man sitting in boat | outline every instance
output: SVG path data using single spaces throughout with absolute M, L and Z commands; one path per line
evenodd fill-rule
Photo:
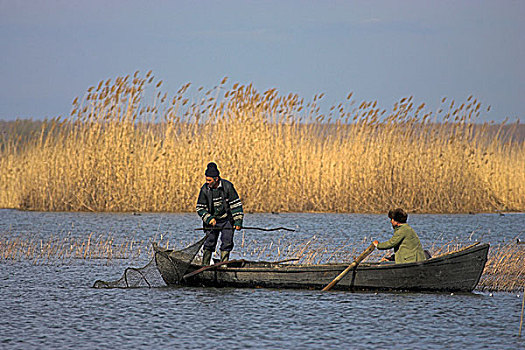
M 394 248 L 395 264 L 422 261 L 426 259 L 425 254 L 418 236 L 414 230 L 406 223 L 408 216 L 406 212 L 400 208 L 389 211 L 388 216 L 390 218 L 392 226 L 394 230 L 394 235 L 388 241 L 380 243 L 376 240 L 372 243 L 380 250 L 385 250 Z
M 243 210 L 241 201 L 232 183 L 224 179 L 220 178 L 220 173 L 215 163 L 211 162 L 207 166 L 205 173 L 206 183 L 201 187 L 196 207 L 197 214 L 203 219 L 204 229 L 207 236 L 204 245 L 202 264 L 209 265 L 213 251 L 215 250 L 219 234 L 221 234 L 221 244 L 220 249 L 221 261 L 228 261 L 230 253 L 234 246 L 234 229 L 239 230 L 242 228 L 243 216 Z

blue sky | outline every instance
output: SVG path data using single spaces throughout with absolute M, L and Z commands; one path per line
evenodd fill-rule
M 56 117 L 69 115 L 73 98 L 83 95 L 88 87 L 106 79 L 152 69 L 156 79 L 164 80 L 163 91 L 172 96 L 186 82 L 212 89 L 226 75 L 230 82 L 251 83 L 260 91 L 275 87 L 281 94 L 296 93 L 308 101 L 316 93 L 325 93 L 324 104 L 328 106 L 342 102 L 350 91 L 356 101 L 375 100 L 384 108 L 391 109 L 393 103 L 408 95 L 436 109 L 443 97 L 463 102 L 471 93 L 492 110 L 482 114 L 480 121 L 525 118 L 525 1 L 162 1 L 75 1 L 0 0 L 0 44 L 2 49 L 0 69 L 0 119 Z

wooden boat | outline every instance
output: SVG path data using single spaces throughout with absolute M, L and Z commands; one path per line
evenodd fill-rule
M 352 270 L 333 287 L 334 290 L 343 290 L 358 291 L 363 290 L 471 292 L 479 282 L 487 259 L 489 244 L 475 244 L 458 251 L 431 258 L 422 262 L 396 264 L 391 262 L 381 263 L 362 263 Z M 156 248 L 155 260 L 159 271 L 167 285 L 264 288 L 295 288 L 320 290 L 329 283 L 347 267 L 350 263 L 321 264 L 315 265 L 285 264 L 281 262 L 258 262 L 242 260 L 228 261 L 227 266 L 218 264 L 206 267 L 196 264 L 189 264 L 167 250 Z

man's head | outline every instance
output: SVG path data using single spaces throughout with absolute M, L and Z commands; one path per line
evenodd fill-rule
M 219 184 L 220 180 L 220 173 L 218 169 L 216 164 L 214 162 L 210 162 L 207 166 L 207 168 L 205 172 L 206 180 L 207 185 L 211 188 L 217 188 Z
M 400 208 L 395 208 L 397 209 L 392 209 L 388 211 L 388 216 L 391 220 L 392 226 L 395 227 L 401 224 L 403 224 L 407 222 L 408 215 L 404 210 Z

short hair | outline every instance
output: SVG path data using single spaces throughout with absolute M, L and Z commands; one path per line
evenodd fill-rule
M 397 209 L 393 209 L 389 210 L 388 215 L 389 218 L 392 219 L 397 222 L 402 223 L 406 223 L 407 221 L 408 215 L 404 210 L 400 208 L 395 208 Z

